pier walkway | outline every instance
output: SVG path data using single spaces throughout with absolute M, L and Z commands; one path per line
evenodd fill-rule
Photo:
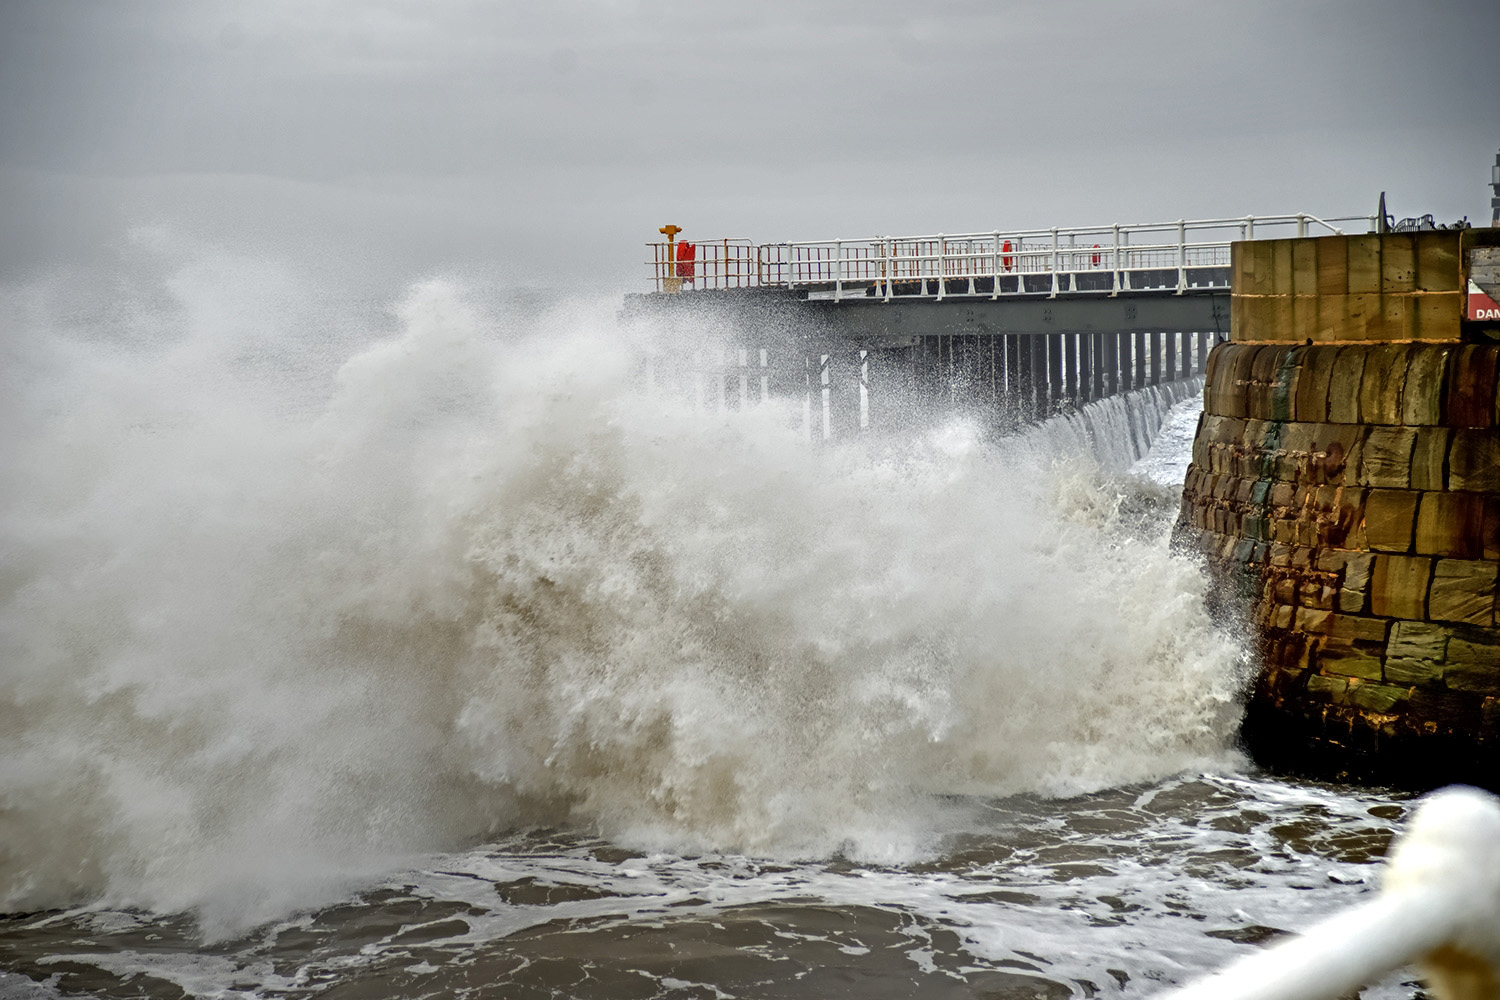
M 623 317 L 692 325 L 726 339 L 724 406 L 755 397 L 734 391 L 735 384 L 763 387 L 762 393 L 822 392 L 829 417 L 823 436 L 835 436 L 869 426 L 880 395 L 909 399 L 914 394 L 992 413 L 998 423 L 1029 422 L 1112 394 L 1202 374 L 1208 351 L 1230 333 L 1231 246 L 1239 241 L 1375 230 L 1376 216 L 1324 218 L 1304 214 L 1031 230 L 771 243 L 729 238 L 689 242 L 675 225 L 663 227 L 664 240 L 650 245 L 653 292 L 626 296 Z

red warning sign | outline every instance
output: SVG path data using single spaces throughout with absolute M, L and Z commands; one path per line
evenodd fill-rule
M 1470 280 L 1468 284 L 1467 307 L 1467 316 L 1469 320 L 1493 321 L 1500 322 L 1500 304 L 1477 285 L 1474 281 Z

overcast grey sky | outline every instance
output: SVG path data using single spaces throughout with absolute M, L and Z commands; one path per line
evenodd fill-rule
M 1393 212 L 1487 221 L 1489 171 L 1500 137 L 1495 8 L 1482 0 L 1103 0 L 903 2 L 899 0 L 531 0 L 0 0 L 0 201 L 6 222 L 0 277 L 100 255 L 130 227 L 153 224 L 249 252 L 334 262 L 399 279 L 448 269 L 490 275 L 505 285 L 644 286 L 644 245 L 669 220 L 691 237 L 740 236 L 762 241 L 1285 213 L 1367 214 L 1385 189 Z

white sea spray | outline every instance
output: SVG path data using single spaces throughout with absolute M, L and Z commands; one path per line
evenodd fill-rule
M 522 330 L 508 329 L 449 282 L 425 281 L 401 294 L 385 329 L 361 336 L 358 321 L 319 313 L 299 280 L 269 264 L 209 258 L 179 264 L 84 322 L 47 310 L 34 292 L 11 290 L 4 387 L 16 430 L 3 443 L 7 487 L 0 516 L 0 909 L 33 908 L 90 899 L 159 911 L 195 910 L 210 933 L 232 931 L 322 901 L 411 857 L 535 823 L 568 823 L 654 849 L 903 860 L 929 851 L 938 833 L 933 794 L 1067 793 L 1157 777 L 1224 759 L 1237 713 L 1239 653 L 1204 616 L 1200 568 L 1120 519 L 1121 484 L 1088 454 L 1065 458 L 1035 435 L 995 443 L 961 420 L 815 449 L 798 426 L 800 400 L 720 414 L 638 392 L 634 347 L 613 321 L 614 303 L 566 303 Z

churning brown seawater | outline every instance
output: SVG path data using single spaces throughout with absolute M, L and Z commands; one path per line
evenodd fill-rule
M 842 445 L 811 445 L 799 403 L 717 414 L 637 390 L 635 334 L 616 329 L 611 306 L 564 305 L 518 322 L 497 318 L 442 281 L 416 286 L 373 332 L 276 267 L 199 254 L 134 271 L 86 311 L 46 283 L 7 291 L 5 496 L 0 538 L 0 996 L 415 997 L 1143 996 L 1340 905 L 1364 890 L 1402 804 L 1388 795 L 1248 777 L 1232 746 L 1243 667 L 1237 642 L 1204 614 L 1200 567 L 1166 548 L 1173 492 L 1125 472 L 1161 399 L 1122 402 L 1019 438 L 995 440 L 967 420 L 939 417 Z M 1398 977 L 1368 996 L 1411 996 Z
M 636 851 L 577 834 L 543 830 L 512 836 L 364 886 L 336 903 L 279 919 L 244 936 L 205 945 L 190 917 L 93 908 L 15 916 L 0 925 L 1 992 L 17 996 L 181 997 L 210 996 L 406 998 L 1043 997 L 1144 996 L 1339 908 L 1366 891 L 1404 803 L 1378 793 L 1225 774 L 1177 778 L 1059 800 L 1032 796 L 934 803 L 964 816 L 967 832 L 950 836 L 928 860 L 876 865 L 840 858 L 798 862 L 720 854 L 690 855 Z M 1398 973 L 1362 995 L 1389 998 L 1419 995 Z

